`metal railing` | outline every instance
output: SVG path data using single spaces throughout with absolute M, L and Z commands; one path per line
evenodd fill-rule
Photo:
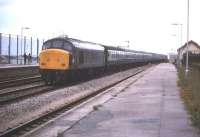
M 0 33 L 0 64 L 37 64 L 38 62 L 38 57 L 40 50 L 41 52 L 43 41 L 44 43 L 44 39 L 41 39 L 33 37 L 29 37 L 25 36 L 21 37 L 20 35 L 15 35 Z

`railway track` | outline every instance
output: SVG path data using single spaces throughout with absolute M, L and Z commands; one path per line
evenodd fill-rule
M 32 76 L 20 78 L 15 78 L 6 80 L 0 81 L 0 89 L 2 89 L 10 87 L 18 86 L 31 83 L 35 82 L 39 82 L 42 81 L 41 76 L 39 75 L 34 75 L 36 76 Z
M 3 104 L 11 103 L 18 100 L 22 99 L 26 97 L 31 96 L 38 94 L 39 94 L 50 91 L 50 90 L 57 89 L 80 83 L 83 81 L 87 81 L 87 79 L 84 80 L 84 79 L 76 81 L 69 82 L 68 84 L 59 85 L 55 86 L 47 86 L 42 80 L 40 76 L 34 76 L 32 77 L 27 77 L 19 79 L 14 79 L 6 81 L 0 81 L 0 88 L 3 88 L 1 89 L 0 90 L 0 102 L 1 106 Z M 23 87 L 20 87 L 21 86 Z
M 51 86 L 47 86 L 43 83 L 35 83 L 33 84 L 22 87 L 13 88 L 9 90 L 8 89 L 0 90 L 0 104 L 10 103 L 14 101 L 16 101 L 25 97 L 36 94 L 45 92 L 51 90 L 52 90 L 55 88 Z
M 144 71 L 146 69 L 144 68 L 139 70 L 138 70 L 133 74 L 119 80 L 102 88 L 95 91 L 91 91 L 85 92 L 74 98 L 70 101 L 55 109 L 50 111 L 49 112 L 39 116 L 38 117 L 20 125 L 14 128 L 8 130 L 3 133 L 0 133 L 0 137 L 15 137 L 24 136 L 29 133 L 29 132 L 33 130 L 50 120 L 57 117 L 58 116 L 65 112 L 89 99 L 90 99 L 95 96 L 112 87 L 134 76 Z

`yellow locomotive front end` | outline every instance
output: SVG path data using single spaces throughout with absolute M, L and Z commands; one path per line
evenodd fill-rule
M 40 54 L 39 57 L 39 68 L 42 79 L 48 84 L 52 84 L 61 82 L 65 80 L 67 74 L 69 69 L 70 69 L 72 53 L 72 44 L 67 41 L 64 39 L 53 39 L 46 41 L 43 45 L 43 49 Z
M 48 50 L 44 50 L 40 53 L 39 64 L 40 69 L 45 70 L 65 70 L 69 69 L 70 65 L 69 63 L 70 59 L 70 53 L 67 51 L 66 51 L 59 49 L 46 49 Z

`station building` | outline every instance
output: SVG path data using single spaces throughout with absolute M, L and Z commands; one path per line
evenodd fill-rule
M 195 55 L 199 55 L 200 53 L 200 46 L 195 42 L 191 40 L 190 42 L 189 40 L 188 47 L 188 52 L 191 54 Z M 187 43 L 184 44 L 184 45 L 177 50 L 178 54 L 178 58 L 176 59 L 178 59 L 178 63 L 182 62 L 183 58 L 184 58 L 184 54 L 186 54 L 187 50 Z

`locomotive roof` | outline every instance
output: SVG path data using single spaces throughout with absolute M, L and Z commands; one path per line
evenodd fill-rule
M 78 39 L 68 38 L 67 40 L 71 42 L 76 48 L 84 49 L 97 50 L 102 50 L 103 52 L 104 48 L 101 44 L 85 41 L 79 40 Z
M 100 44 L 87 41 L 84 41 L 77 39 L 65 37 L 55 37 L 57 38 L 53 38 L 46 41 L 57 40 L 63 40 L 67 41 L 71 43 L 73 47 L 81 49 L 97 50 L 102 50 L 103 52 L 104 48 L 101 44 Z
M 120 51 L 133 52 L 138 53 L 149 54 L 153 54 L 151 53 L 142 51 L 138 51 L 130 49 L 125 49 L 118 47 L 116 47 L 110 46 L 102 45 L 109 50 L 115 50 Z
M 104 47 L 109 50 L 116 50 L 120 51 L 124 51 L 126 50 L 118 47 L 109 46 L 105 45 L 101 45 Z

